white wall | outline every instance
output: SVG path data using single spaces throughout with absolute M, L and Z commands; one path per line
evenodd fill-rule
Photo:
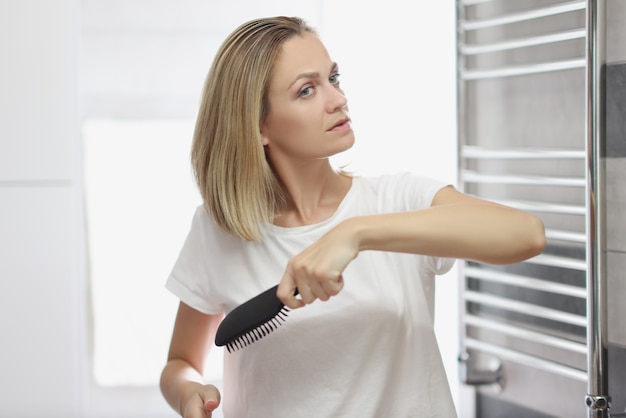
M 81 226 L 79 157 L 77 148 L 78 114 L 76 75 L 78 42 L 78 0 L 4 0 L 0 5 L 0 129 L 0 327 L 2 334 L 0 365 L 0 386 L 2 390 L 0 416 L 11 417 L 53 416 L 58 417 L 79 417 L 82 406 L 82 381 L 85 353 L 82 331 L 84 320 L 83 266 L 84 259 L 80 243 Z
M 92 385 L 88 365 L 88 317 L 82 180 L 79 130 L 82 115 L 115 110 L 114 104 L 125 102 L 125 89 L 110 90 L 99 83 L 106 74 L 89 73 L 92 79 L 79 78 L 80 10 L 88 4 L 107 4 L 112 8 L 131 5 L 152 16 L 146 23 L 159 18 L 157 11 L 168 2 L 71 0 L 4 0 L 0 5 L 0 129 L 0 327 L 2 336 L 0 416 L 23 417 L 89 417 L 142 416 L 128 411 L 134 404 L 157 405 L 143 415 L 154 417 L 163 404 L 155 388 L 125 390 L 114 394 Z M 454 89 L 453 47 L 454 39 L 453 2 L 437 8 L 430 2 L 428 16 L 415 12 L 408 1 L 390 0 L 374 6 L 360 2 L 315 0 L 295 2 L 289 1 L 253 2 L 223 2 L 224 8 L 198 0 L 215 22 L 238 22 L 254 15 L 290 14 L 300 6 L 319 28 L 334 58 L 340 62 L 344 85 L 350 101 L 357 138 L 356 149 L 341 158 L 363 173 L 409 170 L 455 182 Z M 455 327 L 456 290 L 454 277 L 447 277 L 439 286 L 438 304 L 441 312 L 454 312 L 439 320 L 446 325 L 439 329 L 444 357 L 451 368 L 457 351 Z M 184 103 L 174 109 L 150 107 L 150 84 L 125 84 L 144 94 L 133 104 L 143 105 L 143 116 L 185 111 Z M 136 71 L 131 53 L 116 75 Z M 179 92 L 180 86 L 162 86 L 156 99 Z M 179 100 L 194 99 L 195 92 L 180 93 Z M 79 79 L 83 81 L 85 101 L 79 100 Z M 120 23 L 118 14 L 112 13 L 105 21 Z M 194 30 L 202 30 L 203 19 L 196 19 Z M 97 37 L 100 29 L 94 27 L 91 36 Z M 453 372 L 451 384 L 457 382 Z
M 453 1 L 429 2 L 423 1 L 386 0 L 379 2 L 359 2 L 357 8 L 352 2 L 324 0 L 323 36 L 332 56 L 339 62 L 342 84 L 348 98 L 356 137 L 355 148 L 337 159 L 341 162 L 350 163 L 357 172 L 380 174 L 386 172 L 409 171 L 456 184 L 457 164 L 455 105 L 456 86 L 455 29 L 455 5 Z M 457 271 L 455 267 L 451 272 L 437 279 L 435 328 L 451 388 L 457 405 L 461 388 L 458 381 L 457 362 L 459 340 L 458 331 L 458 288 Z

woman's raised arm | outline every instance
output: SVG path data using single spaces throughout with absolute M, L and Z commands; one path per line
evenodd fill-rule
M 309 247 L 289 261 L 277 292 L 279 298 L 290 308 L 298 308 L 317 299 L 325 300 L 337 294 L 343 287 L 343 270 L 360 252 L 369 250 L 399 252 L 470 260 L 492 264 L 513 264 L 540 254 L 545 246 L 545 235 L 543 222 L 534 215 L 464 194 L 449 186 L 440 190 L 435 196 L 430 208 L 412 211 L 360 216 L 348 219 L 338 225 Z M 297 287 L 300 297 L 296 298 L 293 293 Z

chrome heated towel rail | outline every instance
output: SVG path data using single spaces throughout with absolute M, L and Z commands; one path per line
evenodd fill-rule
M 606 230 L 604 177 L 605 139 L 605 28 L 606 0 L 522 0 L 514 2 L 499 0 L 457 0 L 458 62 L 459 187 L 469 193 L 538 214 L 546 225 L 548 248 L 544 254 L 510 268 L 467 262 L 461 266 L 461 378 L 466 384 L 479 386 L 478 392 L 555 416 L 579 416 L 586 405 L 589 418 L 605 418 L 610 416 L 607 364 Z

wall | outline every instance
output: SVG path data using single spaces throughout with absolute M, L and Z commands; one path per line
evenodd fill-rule
M 613 403 L 612 412 L 622 412 L 626 410 L 626 326 L 623 321 L 626 316 L 626 278 L 623 274 L 626 270 L 626 219 L 623 215 L 626 210 L 626 188 L 624 184 L 626 173 L 626 45 L 626 2 L 618 0 L 607 0 L 607 97 L 606 108 L 607 116 L 606 123 L 607 143 L 606 162 L 607 196 L 607 263 L 608 285 L 609 390 Z
M 0 69 L 0 224 L 0 328 L 2 332 L 2 354 L 0 361 L 2 394 L 0 417 L 33 417 L 38 416 L 79 417 L 82 406 L 82 379 L 85 354 L 82 337 L 84 293 L 82 270 L 84 259 L 80 244 L 81 224 L 78 140 L 77 62 L 78 40 L 78 0 L 39 1 L 35 0 L 11 0 L 0 2 L 0 51 L 2 58 Z

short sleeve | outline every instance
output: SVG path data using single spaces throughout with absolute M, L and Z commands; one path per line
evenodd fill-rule
M 397 211 L 418 210 L 425 209 L 430 207 L 435 196 L 441 189 L 451 185 L 428 177 L 418 175 L 408 172 L 403 172 L 396 174 L 382 177 L 380 180 L 379 191 L 382 198 L 381 203 L 387 207 L 382 208 L 386 212 Z M 444 274 L 450 270 L 454 264 L 455 259 L 438 257 L 425 257 L 426 261 L 426 265 L 432 274 L 439 275 Z
M 195 211 L 190 230 L 172 270 L 167 280 L 165 287 L 187 305 L 205 314 L 217 314 L 223 312 L 223 307 L 218 303 L 212 301 L 209 259 L 205 254 L 213 254 L 211 247 L 211 240 L 207 239 L 213 225 L 204 208 L 201 206 Z
M 456 260 L 452 258 L 438 257 L 428 257 L 428 261 L 432 272 L 436 275 L 442 275 L 450 271 L 454 264 Z
M 404 205 L 406 210 L 413 210 L 424 209 L 430 207 L 437 192 L 443 188 L 450 185 L 437 180 L 427 177 L 417 175 L 410 173 L 400 173 L 396 178 L 398 194 L 402 201 L 397 203 Z

